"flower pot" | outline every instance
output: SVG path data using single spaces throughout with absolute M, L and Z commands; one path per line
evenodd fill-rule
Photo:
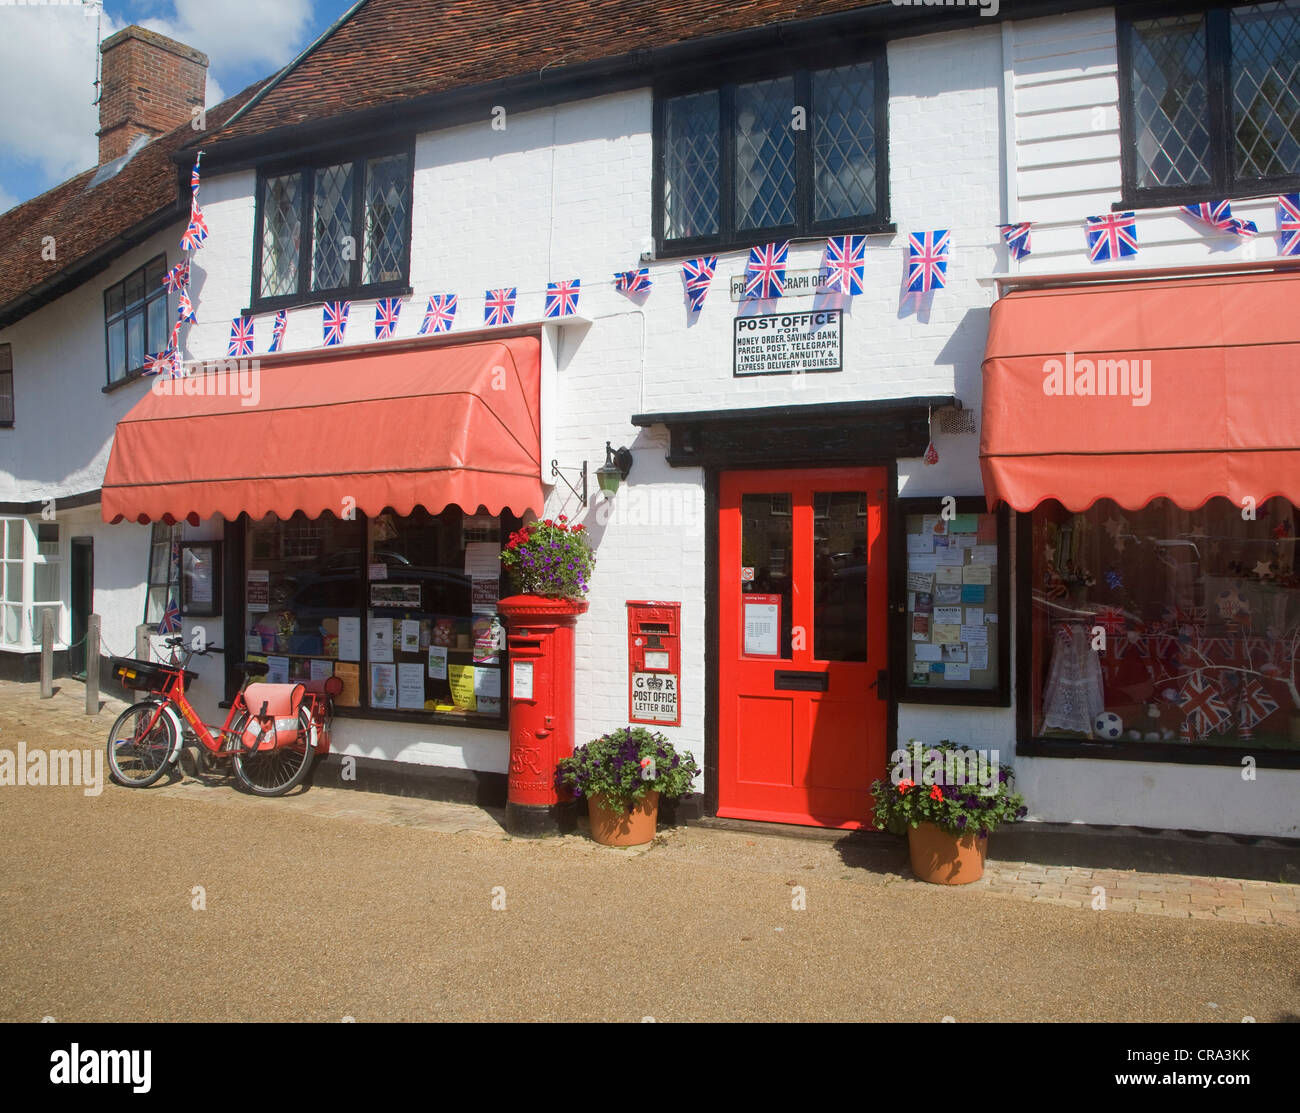
M 653 840 L 656 830 L 659 793 L 651 790 L 630 813 L 617 811 L 606 807 L 604 796 L 596 794 L 588 798 L 591 833 L 594 840 L 604 845 L 617 846 L 643 845 Z
M 959 836 L 947 833 L 935 824 L 924 822 L 916 827 L 910 827 L 908 833 L 910 862 L 913 872 L 920 880 L 938 884 L 960 885 L 977 881 L 982 877 L 987 849 L 987 837 L 979 837 L 973 833 Z

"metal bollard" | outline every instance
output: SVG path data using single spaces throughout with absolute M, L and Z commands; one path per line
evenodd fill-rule
M 42 610 L 42 625 L 40 671 L 40 699 L 48 699 L 53 697 L 53 656 L 55 636 L 54 615 L 49 607 Z

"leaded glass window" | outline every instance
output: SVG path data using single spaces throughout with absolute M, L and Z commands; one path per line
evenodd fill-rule
M 720 202 L 719 96 L 716 90 L 671 98 L 664 103 L 664 184 L 665 236 L 674 239 L 716 234 L 719 228 Z
M 351 265 L 356 258 L 356 241 L 352 226 L 353 190 L 353 167 L 351 162 L 322 168 L 315 171 L 312 286 L 314 290 L 329 290 L 350 285 Z

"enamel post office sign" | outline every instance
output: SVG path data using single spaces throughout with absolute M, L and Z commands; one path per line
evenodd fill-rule
M 799 312 L 736 317 L 734 324 L 734 350 L 733 377 L 841 371 L 843 366 L 842 309 L 827 309 Z

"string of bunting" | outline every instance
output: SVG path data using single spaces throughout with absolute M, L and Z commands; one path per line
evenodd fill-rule
M 186 257 L 162 277 L 166 288 L 177 294 L 178 314 L 166 352 L 146 357 L 146 374 L 180 375 L 179 338 L 181 324 L 197 322 L 189 290 L 192 257 L 209 233 L 198 201 L 202 151 L 197 154 L 191 177 L 191 216 L 180 245 Z M 946 288 L 951 246 L 950 231 L 939 229 L 907 234 L 907 294 L 926 294 Z M 822 291 L 853 297 L 865 292 L 866 235 L 847 235 L 828 238 L 822 259 Z M 1095 264 L 1134 257 L 1139 251 L 1136 212 L 1126 211 L 1086 217 L 1083 222 L 1089 259 Z M 741 296 L 752 301 L 782 298 L 788 261 L 789 240 L 750 248 Z M 1245 238 L 1259 234 L 1255 223 L 1233 217 L 1228 200 L 1180 206 L 1179 211 L 1215 232 Z M 699 315 L 715 277 L 719 256 L 711 255 L 683 260 L 681 272 L 688 315 Z M 558 320 L 577 315 L 583 290 L 581 278 L 547 282 L 543 306 L 543 320 Z M 1300 192 L 1277 196 L 1279 256 L 1300 256 Z M 429 295 L 418 336 L 445 334 L 453 328 L 459 302 L 455 292 Z M 484 291 L 484 327 L 500 327 L 515 324 L 518 301 L 518 287 L 503 287 Z M 352 304 L 344 299 L 322 305 L 322 344 L 327 348 L 344 344 Z M 614 273 L 610 286 L 630 299 L 640 301 L 649 296 L 654 284 L 648 266 Z M 389 297 L 375 300 L 374 337 L 378 340 L 394 339 L 405 298 Z M 1031 234 L 1034 222 L 1017 222 L 997 226 L 1011 260 L 1020 261 L 1032 255 Z M 255 327 L 252 315 L 233 318 L 227 355 L 236 358 L 252 357 L 255 347 Z M 287 309 L 275 312 L 268 354 L 282 352 L 287 325 Z

